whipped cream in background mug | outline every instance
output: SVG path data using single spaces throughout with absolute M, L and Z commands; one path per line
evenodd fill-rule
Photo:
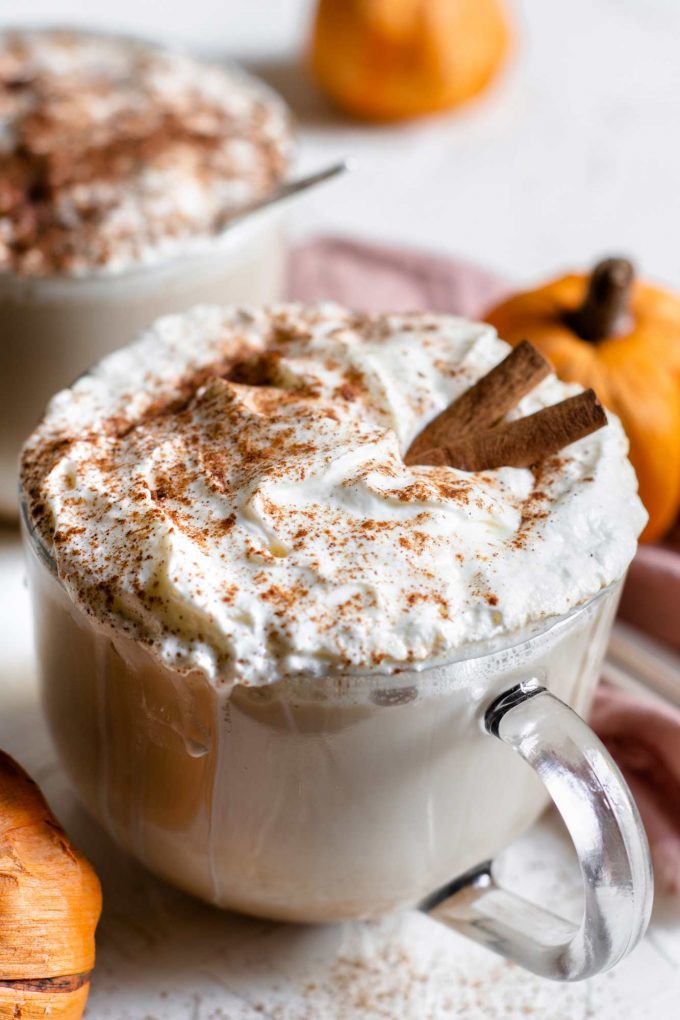
M 79 31 L 3 29 L 0 33 L 0 348 L 0 515 L 16 515 L 16 462 L 22 440 L 35 425 L 51 392 L 70 383 L 95 360 L 129 340 L 158 315 L 208 300 L 269 301 L 279 298 L 284 274 L 280 211 L 270 210 L 224 230 L 230 216 L 273 190 L 285 176 L 292 158 L 293 138 L 289 114 L 283 101 L 260 82 L 237 69 L 213 65 L 135 38 Z
M 484 868 L 468 879 L 463 913 L 453 886 L 428 901 L 443 919 L 542 974 L 575 979 L 612 964 L 634 945 L 647 923 L 651 891 L 645 837 L 622 778 L 593 734 L 563 702 L 585 713 L 593 693 L 619 588 L 645 519 L 618 420 L 529 469 L 507 468 L 474 473 L 404 463 L 405 450 L 433 417 L 505 357 L 509 349 L 488 326 L 435 315 L 357 315 L 332 305 L 261 310 L 202 307 L 160 320 L 134 344 L 113 354 L 55 398 L 23 452 L 22 481 L 45 706 L 64 764 L 88 807 L 121 843 L 167 879 L 219 905 L 284 919 L 324 921 L 379 913 L 421 899 L 494 854 L 535 820 L 548 799 L 528 760 L 565 816 L 584 870 L 587 912 L 580 926 L 541 916 L 539 930 L 557 922 L 556 934 L 537 936 L 536 911 L 495 887 Z M 549 375 L 510 415 L 522 417 L 578 391 Z

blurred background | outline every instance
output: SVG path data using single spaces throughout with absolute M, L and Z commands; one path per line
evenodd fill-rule
M 359 168 L 349 179 L 308 196 L 295 211 L 290 229 L 298 236 L 323 231 L 400 242 L 472 259 L 519 282 L 540 279 L 567 265 L 583 266 L 603 252 L 631 253 L 646 276 L 670 283 L 680 282 L 680 256 L 675 234 L 680 174 L 680 60 L 680 2 L 667 0 L 509 0 L 515 26 L 512 54 L 488 92 L 453 112 L 395 126 L 373 126 L 354 122 L 333 111 L 308 79 L 302 64 L 314 5 L 310 0 L 118 0 L 114 4 L 85 0 L 0 0 L 1 23 L 72 23 L 132 31 L 181 42 L 200 51 L 231 56 L 270 80 L 287 98 L 298 117 L 301 135 L 300 169 L 316 166 L 338 155 L 356 155 Z

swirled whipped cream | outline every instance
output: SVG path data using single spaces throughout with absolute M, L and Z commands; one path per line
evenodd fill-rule
M 182 54 L 121 37 L 51 30 L 0 32 L 0 269 L 32 275 L 114 272 L 205 246 L 236 211 L 272 190 L 285 173 L 291 150 L 291 129 L 285 104 L 258 82 L 237 71 L 200 62 Z
M 624 574 L 645 519 L 619 420 L 530 470 L 507 468 L 472 475 L 449 467 L 406 467 L 401 456 L 426 423 L 509 352 L 490 326 L 430 314 L 366 316 L 334 306 L 282 306 L 262 311 L 202 307 L 160 320 L 134 344 L 112 355 L 56 397 L 23 452 L 23 482 L 31 518 L 72 599 L 105 626 L 130 632 L 165 663 L 182 671 L 196 669 L 219 681 L 259 685 L 296 673 L 320 674 L 339 669 L 388 672 L 406 666 L 417 669 L 445 659 L 465 645 L 509 635 L 575 607 Z M 528 414 L 579 390 L 550 376 L 521 402 L 514 415 Z

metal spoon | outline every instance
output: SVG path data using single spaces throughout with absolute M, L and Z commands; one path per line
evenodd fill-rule
M 286 200 L 306 190 L 342 174 L 352 168 L 352 163 L 346 158 L 321 170 L 295 180 L 286 182 L 269 194 L 238 210 L 223 217 L 220 223 L 220 229 L 227 229 L 234 224 L 265 208 Z

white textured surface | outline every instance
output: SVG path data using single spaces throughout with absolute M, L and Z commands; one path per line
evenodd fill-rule
M 677 277 L 677 182 L 680 178 L 680 60 L 680 2 L 674 0 L 523 0 L 515 4 L 524 22 L 520 51 L 502 86 L 484 103 L 458 116 L 398 130 L 353 128 L 328 115 L 284 60 L 305 20 L 305 0 L 200 0 L 141 5 L 133 0 L 119 0 L 114 9 L 85 0 L 0 0 L 0 20 L 71 19 L 178 36 L 192 43 L 263 61 L 300 99 L 306 163 L 311 165 L 351 151 L 361 157 L 361 172 L 299 205 L 297 231 L 328 229 L 394 239 L 471 257 L 518 278 L 538 277 L 566 262 L 580 264 L 604 250 L 629 250 L 650 275 L 670 281 Z M 99 966 L 88 1015 L 93 1020 L 395 1020 L 448 1020 L 453 1017 L 517 1018 L 531 1015 L 559 1020 L 675 1020 L 680 1010 L 680 903 L 658 901 L 653 926 L 641 948 L 611 974 L 579 987 L 558 986 L 527 976 L 414 914 L 376 928 L 294 929 L 220 915 L 169 890 L 120 857 L 75 807 L 52 756 L 36 707 L 27 597 L 15 537 L 0 531 L 0 744 L 24 760 L 104 875 L 108 906 L 101 930 Z M 557 829 L 547 821 L 513 853 L 512 867 L 531 873 L 531 882 L 555 903 L 548 851 L 565 853 Z M 345 980 L 358 956 L 369 956 L 369 975 L 348 986 Z M 408 984 L 402 948 L 424 980 Z M 359 994 L 369 986 L 374 1007 Z

